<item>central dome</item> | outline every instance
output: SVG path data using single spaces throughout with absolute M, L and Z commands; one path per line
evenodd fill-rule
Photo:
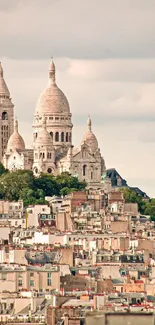
M 55 80 L 55 66 L 52 60 L 49 67 L 49 82 L 46 88 L 42 93 L 39 98 L 36 107 L 36 113 L 48 115 L 55 114 L 61 114 L 65 113 L 69 114 L 70 112 L 69 104 L 67 99 L 63 92 L 57 87 Z

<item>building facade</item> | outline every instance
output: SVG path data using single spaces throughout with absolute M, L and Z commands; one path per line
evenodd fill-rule
M 15 121 L 14 131 L 9 140 L 3 157 L 4 166 L 10 170 L 19 169 L 32 169 L 35 175 L 38 176 L 41 172 L 56 175 L 64 172 L 68 172 L 72 175 L 78 177 L 80 181 L 86 181 L 89 188 L 103 188 L 102 175 L 105 175 L 106 169 L 104 160 L 100 152 L 97 139 L 92 130 L 92 122 L 90 117 L 88 118 L 86 131 L 82 138 L 81 142 L 78 148 L 75 148 L 72 143 L 72 117 L 69 104 L 67 99 L 63 92 L 58 87 L 56 83 L 55 70 L 55 66 L 52 60 L 51 61 L 49 67 L 47 87 L 42 92 L 37 102 L 34 117 L 32 128 L 33 128 L 33 149 L 25 149 L 25 143 L 18 131 L 18 123 Z M 12 115 L 13 113 L 13 105 L 12 107 Z

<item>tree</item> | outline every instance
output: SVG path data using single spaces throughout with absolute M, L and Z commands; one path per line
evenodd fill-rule
M 24 206 L 35 204 L 46 204 L 45 198 L 46 196 L 61 195 L 66 195 L 70 193 L 75 191 L 84 190 L 86 186 L 86 182 L 79 182 L 78 179 L 66 173 L 56 176 L 46 174 L 42 174 L 37 178 L 35 178 L 32 171 L 26 170 L 20 170 L 16 171 L 7 173 L 3 173 L 0 177 L 0 199 L 3 199 L 11 201 L 16 201 L 22 199 L 24 203 Z
M 20 196 L 20 194 L 23 188 L 33 188 L 33 175 L 32 171 L 19 170 L 17 171 L 3 174 L 0 178 L 0 187 L 3 193 L 4 193 L 4 197 L 6 200 L 15 201 L 19 200 Z
M 1 162 L 0 163 L 0 176 L 8 172 L 7 168 L 6 170 L 5 168 Z
M 154 198 L 152 199 L 147 203 L 146 204 L 145 213 L 146 215 L 150 215 L 151 216 L 151 220 L 154 221 L 155 221 L 154 218 L 155 220 L 155 199 Z
M 136 191 L 132 190 L 128 188 L 124 188 L 120 189 L 123 194 L 125 202 L 126 203 L 137 203 L 138 205 L 138 209 L 141 214 L 144 214 L 145 213 L 146 203 L 143 199 L 141 195 L 137 194 Z
M 53 175 L 44 174 L 42 173 L 39 178 L 35 178 L 34 183 L 35 188 L 43 190 L 45 196 L 50 196 L 57 195 L 59 194 L 58 185 L 56 179 Z

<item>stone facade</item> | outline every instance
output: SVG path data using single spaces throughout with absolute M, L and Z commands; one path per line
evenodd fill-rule
M 49 66 L 48 86 L 47 86 L 40 96 L 37 102 L 34 117 L 33 126 L 33 150 L 25 149 L 24 141 L 18 132 L 18 125 L 16 121 L 13 135 L 10 137 L 6 151 L 3 158 L 4 166 L 10 170 L 15 169 L 33 169 L 34 174 L 37 176 L 42 172 L 56 175 L 64 172 L 68 172 L 72 175 L 78 177 L 80 181 L 86 181 L 89 188 L 100 188 L 104 186 L 100 176 L 105 175 L 106 170 L 104 160 L 101 155 L 97 139 L 92 130 L 92 123 L 90 117 L 88 118 L 87 125 L 87 129 L 78 148 L 75 148 L 72 144 L 72 124 L 71 117 L 72 117 L 68 101 L 64 94 L 58 87 L 55 80 L 55 66 L 52 60 Z

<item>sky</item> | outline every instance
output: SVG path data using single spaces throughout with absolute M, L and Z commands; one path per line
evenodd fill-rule
M 105 161 L 107 168 L 115 168 L 129 185 L 139 187 L 149 195 L 155 198 L 155 32 L 155 0 L 67 0 L 0 0 L 0 58 L 4 71 L 5 79 L 9 88 L 19 122 L 19 129 L 28 147 L 32 146 L 32 123 L 36 102 L 42 90 L 46 87 L 48 79 L 48 68 L 51 56 L 54 57 L 56 68 L 56 78 L 58 86 L 63 90 L 68 99 L 73 117 L 73 144 L 78 146 L 86 129 L 86 123 L 89 113 L 92 119 L 92 128 L 98 139 L 100 149 Z

